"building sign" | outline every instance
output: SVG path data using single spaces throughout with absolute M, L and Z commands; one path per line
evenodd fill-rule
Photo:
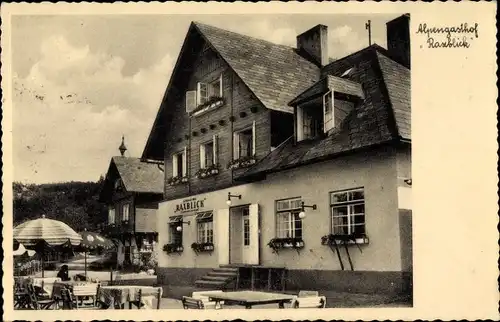
M 206 201 L 206 198 L 200 199 L 198 199 L 195 197 L 183 200 L 180 204 L 176 204 L 174 213 L 175 212 L 194 212 L 200 210 L 205 207 L 204 206 L 204 202 Z

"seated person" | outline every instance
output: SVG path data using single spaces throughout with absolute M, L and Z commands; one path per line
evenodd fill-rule
M 69 269 L 68 265 L 62 265 L 57 275 L 57 277 L 61 278 L 62 281 L 68 281 L 70 280 L 69 273 Z

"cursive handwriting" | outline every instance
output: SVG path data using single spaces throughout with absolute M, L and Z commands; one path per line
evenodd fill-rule
M 471 25 L 467 23 L 462 23 L 458 26 L 444 27 L 430 27 L 425 23 L 421 23 L 418 27 L 417 34 L 425 34 L 427 37 L 427 44 L 428 48 L 470 48 L 470 41 L 479 37 L 478 26 L 478 22 Z

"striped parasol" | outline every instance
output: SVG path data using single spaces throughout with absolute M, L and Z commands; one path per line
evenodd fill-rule
M 61 221 L 45 218 L 45 214 L 41 218 L 27 221 L 15 227 L 13 233 L 13 238 L 27 247 L 34 246 L 42 240 L 51 246 L 59 246 L 69 241 L 72 245 L 79 245 L 82 240 L 81 236 L 69 226 Z
M 85 231 L 81 232 L 82 240 L 80 244 L 76 249 L 83 249 L 85 253 L 85 277 L 87 277 L 87 251 L 100 248 L 103 249 L 110 249 L 115 247 L 114 243 L 110 240 L 106 238 L 95 232 L 90 232 L 85 229 Z

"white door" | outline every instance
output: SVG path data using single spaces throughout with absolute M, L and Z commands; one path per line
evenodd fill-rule
M 242 230 L 243 234 L 242 243 L 243 241 L 242 253 L 243 263 L 253 265 L 260 265 L 259 254 L 259 240 L 260 242 L 259 233 L 259 208 L 258 204 L 253 204 L 248 207 L 248 209 L 244 209 L 242 224 Z
M 216 225 L 214 234 L 217 236 L 217 244 L 214 246 L 217 248 L 218 256 L 218 261 L 219 265 L 224 265 L 229 264 L 229 209 L 219 209 L 215 217 L 215 223 Z

